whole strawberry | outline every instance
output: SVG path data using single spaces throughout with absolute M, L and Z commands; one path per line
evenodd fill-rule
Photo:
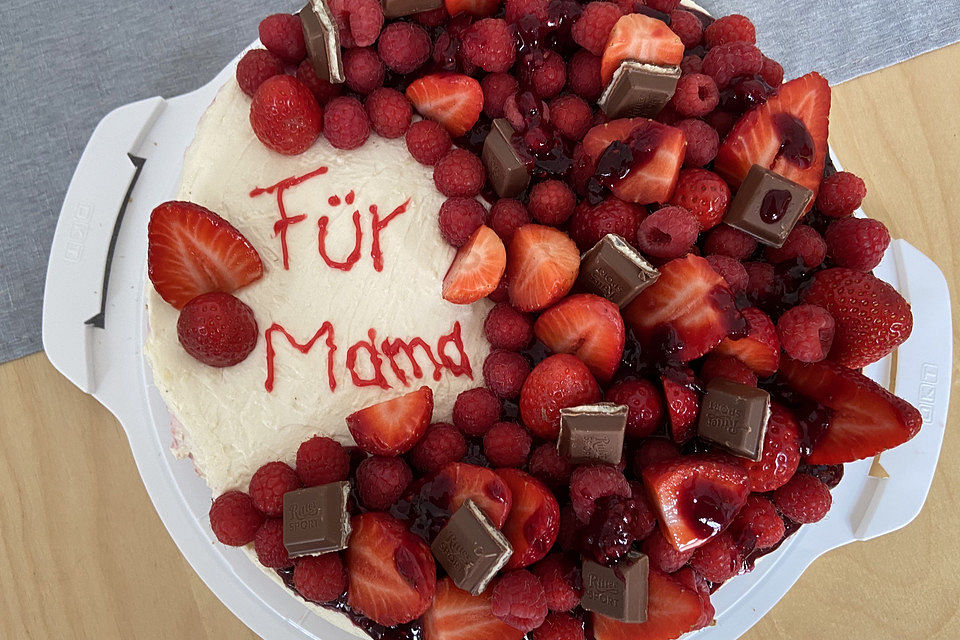
M 252 309 L 233 295 L 222 292 L 211 292 L 197 296 L 182 309 L 177 325 L 178 339 L 188 354 L 204 364 L 214 367 L 229 367 L 243 361 L 257 344 L 258 328 Z
M 254 132 L 260 141 L 270 149 L 284 155 L 297 155 L 307 150 L 318 139 L 322 126 L 322 112 L 312 92 L 301 82 L 292 76 L 278 75 L 263 82 L 255 92 L 251 106 L 250 121 Z

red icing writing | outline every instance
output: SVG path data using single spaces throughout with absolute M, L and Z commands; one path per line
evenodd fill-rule
M 406 201 L 395 209 L 385 218 L 381 220 L 378 213 L 377 205 L 370 205 L 369 210 L 372 216 L 373 241 L 371 251 L 371 256 L 373 260 L 375 270 L 380 273 L 383 269 L 383 257 L 380 245 L 380 234 L 387 226 L 391 221 L 406 211 L 410 201 L 409 197 Z
M 273 185 L 263 188 L 254 188 L 249 194 L 252 199 L 263 194 L 276 193 L 278 210 L 280 218 L 274 225 L 274 234 L 280 238 L 284 270 L 289 270 L 289 256 L 286 238 L 287 231 L 291 225 L 301 222 L 307 217 L 303 214 L 288 216 L 284 201 L 284 195 L 287 190 L 320 175 L 327 173 L 328 167 L 322 167 L 301 176 L 287 178 Z
M 360 258 L 362 239 L 362 233 L 360 223 L 360 215 L 359 211 L 354 211 L 353 216 L 353 222 L 355 230 L 355 243 L 353 251 L 349 255 L 343 262 L 334 261 L 329 256 L 326 250 L 326 240 L 329 221 L 329 217 L 322 215 L 318 221 L 318 248 L 321 257 L 329 267 L 349 272 Z
M 377 386 L 384 389 L 391 388 L 382 372 L 382 359 L 375 345 L 376 337 L 376 331 L 371 328 L 368 332 L 369 341 L 360 341 L 351 346 L 347 353 L 346 366 L 351 375 L 353 384 L 358 387 Z M 360 350 L 364 350 L 367 354 L 371 366 L 374 372 L 371 378 L 363 379 L 357 369 L 357 358 Z
M 309 353 L 313 346 L 321 336 L 326 336 L 328 385 L 331 391 L 335 390 L 337 385 L 334 372 L 334 354 L 336 350 L 334 329 L 330 322 L 325 322 L 307 343 L 300 343 L 285 329 L 277 323 L 272 324 L 265 332 L 266 350 L 266 363 L 267 373 L 265 383 L 265 388 L 268 392 L 272 392 L 274 387 L 275 371 L 274 367 L 276 354 L 272 339 L 274 333 L 281 332 L 290 345 L 305 355 Z
M 407 380 L 406 374 L 396 361 L 396 356 L 402 351 L 405 355 L 412 368 L 412 373 L 415 378 L 421 378 L 423 374 L 422 369 L 416 358 L 415 348 L 419 347 L 434 366 L 433 376 L 434 380 L 439 381 L 441 377 L 443 365 L 437 360 L 428 344 L 421 338 L 417 337 L 408 342 L 400 339 L 393 340 L 387 339 L 382 342 L 380 347 L 381 351 L 388 359 L 393 372 L 403 385 L 410 386 Z M 454 328 L 459 330 L 459 323 Z

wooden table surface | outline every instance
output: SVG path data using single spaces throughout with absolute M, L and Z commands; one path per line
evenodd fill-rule
M 0 638 L 146 638 L 235 639 L 255 637 L 205 587 L 177 550 L 154 511 L 138 474 L 121 427 L 105 409 L 61 377 L 41 353 L 0 366 L 0 577 Z M 862 176 L 868 183 L 867 213 L 885 222 L 895 237 L 904 237 L 939 263 L 956 295 L 960 295 L 960 122 L 960 43 L 839 86 L 834 91 L 831 143 L 846 168 Z M 915 522 L 897 533 L 836 550 L 819 559 L 780 603 L 745 638 L 755 640 L 835 639 L 954 640 L 960 636 L 960 463 L 960 435 L 948 430 L 941 460 L 926 507 Z M 955 367 L 952 400 L 956 417 L 960 408 Z

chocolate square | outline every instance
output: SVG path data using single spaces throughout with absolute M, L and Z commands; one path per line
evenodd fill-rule
M 438 8 L 444 6 L 443 0 L 382 0 L 382 4 L 385 18 L 392 19 Z
M 724 218 L 725 223 L 746 233 L 763 243 L 776 248 L 782 247 L 786 239 L 812 200 L 814 195 L 811 190 L 759 165 L 753 165 L 737 192 Z
M 531 178 L 524 160 L 513 144 L 514 129 L 505 118 L 494 119 L 489 133 L 485 139 L 482 154 L 482 158 L 487 170 L 487 174 L 491 184 L 500 197 L 512 198 L 520 194 L 527 186 Z
M 602 94 L 598 103 L 600 107 L 610 119 L 641 117 L 652 118 L 659 114 L 673 96 L 681 73 L 679 66 L 668 67 L 643 63 L 633 60 L 624 60 L 615 71 L 611 81 Z
M 761 459 L 765 434 L 770 414 L 770 394 L 764 390 L 716 377 L 708 386 L 701 404 L 698 426 L 698 435 L 702 438 L 718 444 L 733 454 L 757 461 Z
M 609 618 L 629 623 L 641 623 L 647 621 L 647 613 L 649 582 L 649 558 L 645 555 L 634 552 L 625 559 L 612 567 L 607 567 L 585 559 L 582 566 L 583 594 L 581 605 L 585 610 L 594 612 Z
M 496 574 L 508 561 L 512 553 L 512 547 L 503 534 L 493 524 L 483 511 L 471 500 L 466 500 L 451 517 L 447 524 L 438 534 L 431 546 L 432 552 L 457 587 L 475 595 L 482 593 Z
M 622 458 L 624 438 L 628 410 L 627 406 L 610 403 L 596 404 L 560 409 L 560 429 L 558 441 L 558 452 L 574 464 L 601 463 L 618 464 Z
M 340 41 L 335 18 L 324 0 L 312 0 L 299 12 L 309 59 L 318 77 L 333 83 L 343 83 L 345 79 L 342 61 Z
M 283 497 L 283 544 L 291 557 L 320 554 L 346 549 L 351 528 L 349 512 L 347 506 L 350 489 L 350 482 L 338 482 L 287 492 Z
M 587 291 L 604 297 L 623 308 L 633 301 L 639 293 L 656 281 L 660 272 L 622 238 L 614 234 L 608 234 L 582 256 L 578 285 Z

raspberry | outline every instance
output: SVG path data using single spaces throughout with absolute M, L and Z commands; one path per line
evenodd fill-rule
M 491 613 L 507 624 L 525 633 L 537 628 L 542 624 L 548 613 L 544 590 L 539 580 L 527 570 L 515 570 L 503 574 L 493 586 L 491 600 Z
M 791 308 L 780 317 L 777 323 L 777 328 L 783 350 L 792 358 L 804 362 L 817 362 L 825 359 L 832 345 L 836 327 L 834 319 L 827 310 L 815 305 L 804 304 Z
M 776 296 L 778 289 L 775 270 L 772 264 L 765 262 L 746 262 L 742 264 L 748 275 L 748 281 L 746 292 L 748 298 L 756 304 L 761 305 L 772 300 Z
M 303 60 L 307 54 L 304 36 L 300 18 L 296 15 L 286 14 L 274 14 L 263 19 L 259 25 L 259 34 L 261 42 L 266 49 L 284 61 L 295 64 Z
M 600 96 L 603 90 L 603 84 L 600 71 L 601 67 L 601 57 L 584 50 L 574 53 L 569 62 L 567 72 L 568 89 L 588 102 L 596 101 Z
M 254 549 L 260 563 L 267 568 L 278 569 L 284 569 L 294 566 L 283 543 L 283 522 L 281 518 L 269 518 L 261 525 L 254 537 Z
M 501 402 L 493 392 L 486 388 L 479 387 L 462 392 L 455 401 L 452 413 L 453 424 L 461 431 L 468 436 L 483 436 L 499 418 L 501 410 Z
M 381 3 L 377 0 L 329 0 L 328 5 L 335 18 L 342 47 L 347 48 L 372 46 L 376 41 L 384 24 L 384 17 Z
M 492 119 L 499 118 L 504 116 L 503 106 L 507 99 L 518 91 L 519 84 L 513 76 L 507 73 L 489 73 L 480 81 L 484 97 L 483 112 Z
M 553 489 L 557 489 L 564 486 L 568 483 L 573 467 L 557 450 L 555 444 L 545 443 L 535 448 L 529 458 L 528 471 Z
M 667 540 L 658 528 L 641 543 L 642 552 L 647 555 L 651 566 L 666 573 L 674 573 L 689 561 L 695 550 L 679 551 Z
M 720 110 L 716 110 L 707 116 L 705 119 L 711 126 L 715 128 L 722 139 L 728 134 L 738 119 L 740 115 L 731 112 Z
M 497 287 L 494 291 L 487 296 L 489 300 L 497 304 L 502 303 L 509 302 L 509 291 L 508 284 L 505 277 L 501 277 Z
M 195 297 L 186 304 L 180 313 L 177 324 L 177 339 L 188 354 L 203 364 L 220 368 L 233 366 L 246 359 L 258 342 L 258 328 L 252 309 L 233 295 L 223 292 L 209 292 Z
M 625 202 L 612 195 L 596 205 L 591 205 L 587 202 L 582 202 L 574 211 L 569 228 L 569 234 L 583 252 L 591 248 L 607 234 L 615 234 L 627 239 L 635 238 L 639 224 L 647 215 L 645 207 Z
M 572 214 L 576 205 L 576 197 L 568 185 L 564 182 L 557 180 L 547 180 L 535 184 L 530 191 L 527 206 L 534 219 L 543 224 L 558 226 L 564 223 Z
M 243 546 L 253 541 L 255 535 L 264 520 L 264 516 L 256 510 L 249 495 L 240 491 L 233 490 L 220 495 L 212 504 L 209 511 L 209 517 L 211 528 L 219 541 L 224 544 L 231 546 Z
M 719 149 L 719 135 L 716 130 L 704 121 L 697 119 L 684 119 L 672 125 L 684 132 L 688 147 L 683 163 L 685 167 L 702 167 L 714 160 Z
M 743 567 L 744 556 L 732 535 L 727 532 L 722 532 L 697 549 L 690 559 L 690 565 L 700 575 L 707 580 L 714 583 L 722 583 L 739 574 Z
M 517 23 L 524 15 L 532 15 L 541 23 L 547 21 L 549 0 L 505 0 L 505 17 L 508 22 L 513 23 Z
M 781 248 L 767 247 L 764 254 L 768 261 L 775 264 L 796 261 L 807 269 L 817 268 L 825 258 L 827 250 L 827 245 L 819 233 L 810 226 L 801 224 L 796 226 L 790 233 Z
M 378 456 L 371 456 L 360 463 L 356 473 L 356 488 L 360 502 L 366 507 L 372 510 L 386 510 L 401 497 L 412 479 L 412 473 L 409 467 L 403 459 L 398 457 Z
M 298 66 L 295 77 L 303 83 L 313 94 L 320 106 L 323 106 L 333 98 L 339 96 L 342 92 L 344 86 L 340 83 L 333 83 L 318 77 L 310 60 L 305 60 Z
M 549 98 L 558 94 L 563 88 L 566 82 L 566 65 L 562 57 L 552 49 L 545 49 L 543 53 L 542 59 L 530 65 L 521 68 L 521 74 L 527 77 L 529 86 L 533 89 L 534 93 L 541 98 Z
M 731 532 L 742 549 L 756 548 L 762 550 L 768 549 L 774 546 L 782 540 L 785 534 L 785 526 L 774 505 L 766 498 L 756 495 L 751 495 L 730 527 Z
M 463 149 L 454 148 L 439 160 L 434 167 L 433 178 L 437 189 L 444 195 L 450 197 L 472 197 L 478 195 L 486 179 L 485 169 L 482 162 L 476 155 Z
M 680 64 L 681 74 L 683 75 L 696 74 L 702 74 L 702 57 L 691 54 L 689 55 L 685 55 Z
M 270 149 L 285 155 L 297 155 L 309 149 L 320 135 L 322 112 L 313 95 L 307 87 L 291 76 L 278 75 L 268 79 L 261 84 L 254 95 L 251 105 L 250 120 L 254 132 L 259 140 Z
M 782 66 L 776 61 L 770 58 L 764 57 L 761 71 L 761 75 L 763 79 L 771 88 L 776 89 L 782 84 L 784 77 L 784 71 Z
M 851 215 L 855 210 L 859 208 L 866 194 L 866 186 L 862 179 L 854 174 L 847 172 L 838 172 L 822 181 L 816 201 L 817 208 L 827 217 L 838 218 Z
M 688 11 L 678 9 L 670 12 L 670 25 L 671 29 L 681 40 L 687 50 L 694 48 L 701 43 L 704 31 L 703 26 L 699 19 L 692 13 Z
M 763 65 L 763 55 L 753 44 L 739 42 L 733 42 L 725 44 L 721 44 L 709 50 L 703 59 L 703 72 L 715 79 L 718 89 L 724 89 L 736 78 L 743 76 L 751 76 L 759 74 Z
M 663 438 L 654 438 L 646 439 L 637 450 L 633 460 L 633 470 L 638 477 L 642 469 L 652 464 L 665 460 L 674 458 L 680 455 L 679 447 L 671 441 Z
M 582 593 L 582 580 L 579 566 L 568 557 L 558 553 L 554 553 L 547 556 L 531 568 L 531 572 L 540 580 L 545 593 L 548 608 L 552 611 L 559 612 L 570 611 L 580 604 Z
M 524 382 L 531 371 L 531 367 L 527 359 L 521 354 L 514 352 L 499 350 L 490 353 L 484 363 L 483 374 L 486 386 L 501 398 L 514 398 L 518 396 Z
M 771 414 L 764 440 L 761 460 L 757 462 L 751 460 L 739 459 L 740 464 L 746 469 L 751 491 L 758 493 L 772 491 L 784 485 L 794 474 L 799 466 L 800 456 L 800 429 L 795 419 L 784 407 L 774 403 L 771 408 Z
M 596 171 L 596 161 L 591 158 L 584 150 L 582 143 L 578 143 L 574 148 L 572 156 L 573 164 L 569 173 L 569 180 L 576 193 L 582 196 L 587 196 L 587 187 L 590 180 L 594 175 Z
M 679 114 L 686 117 L 701 117 L 713 111 L 719 103 L 719 91 L 716 83 L 712 77 L 703 73 L 689 73 L 681 77 L 678 81 L 676 89 L 670 103 Z
M 572 141 L 579 141 L 584 137 L 592 125 L 593 111 L 589 105 L 581 98 L 575 95 L 569 94 L 554 99 L 549 103 L 550 120 L 563 136 Z M 594 4 L 608 4 L 602 2 Z
M 283 496 L 286 492 L 298 489 L 303 485 L 295 471 L 286 463 L 277 461 L 265 464 L 258 469 L 251 478 L 249 485 L 249 493 L 254 506 L 265 515 L 273 517 L 280 517 L 283 512 Z
M 363 106 L 359 100 L 353 97 L 341 96 L 330 101 L 325 109 L 323 133 L 330 144 L 336 149 L 354 149 L 363 145 L 369 137 L 370 128 L 368 119 Z
M 612 403 L 626 405 L 628 409 L 626 429 L 626 436 L 634 438 L 644 438 L 653 434 L 662 424 L 665 413 L 664 401 L 657 387 L 649 381 L 644 379 L 625 379 L 614 384 L 606 391 L 605 400 Z
M 811 524 L 819 521 L 826 516 L 832 504 L 832 497 L 827 486 L 814 476 L 801 473 L 797 473 L 786 484 L 775 491 L 772 500 L 782 515 L 799 524 Z
M 483 447 L 484 453 L 492 466 L 518 468 L 525 465 L 531 449 L 532 441 L 530 433 L 522 426 L 513 422 L 498 422 L 483 436 Z
M 429 35 L 422 27 L 408 22 L 395 22 L 386 26 L 380 35 L 377 45 L 377 51 L 384 64 L 393 71 L 400 74 L 411 73 L 425 63 L 430 57 L 432 49 L 432 43 Z
M 494 203 L 490 210 L 487 223 L 501 239 L 507 247 L 518 228 L 530 222 L 532 219 L 527 209 L 522 203 L 515 199 L 501 198 Z
M 270 78 L 284 73 L 284 64 L 277 56 L 265 49 L 254 49 L 247 52 L 238 63 L 236 71 L 237 82 L 243 92 L 252 98 L 260 84 Z
M 749 282 L 749 277 L 746 270 L 740 262 L 727 256 L 717 255 L 711 255 L 706 257 L 706 259 L 714 270 L 723 277 L 734 294 L 743 293 L 746 289 Z
M 580 543 L 582 531 L 585 525 L 577 519 L 570 505 L 561 506 L 559 528 L 557 542 L 558 546 L 565 551 L 571 552 L 580 553 Z
M 700 377 L 704 384 L 709 384 L 712 380 L 719 378 L 733 381 L 744 385 L 757 387 L 757 378 L 755 373 L 746 365 L 738 359 L 732 356 L 713 354 L 709 354 L 703 363 L 700 372 Z
M 882 222 L 873 219 L 850 217 L 836 220 L 829 225 L 825 233 L 826 246 L 831 259 L 835 265 L 867 272 L 872 271 L 880 262 L 890 242 L 890 235 L 886 227 Z
M 583 621 L 571 615 L 564 613 L 550 613 L 545 620 L 543 624 L 532 632 L 532 640 L 585 640 L 584 624 Z
M 360 94 L 366 95 L 383 85 L 385 74 L 384 64 L 372 48 L 355 48 L 343 50 L 342 59 L 344 69 L 345 85 L 350 89 Z
M 310 601 L 321 603 L 331 602 L 338 599 L 346 592 L 348 577 L 339 554 L 334 552 L 316 556 L 306 556 L 296 560 L 293 576 L 294 587 L 301 596 Z
M 423 473 L 429 475 L 439 470 L 448 464 L 459 461 L 467 454 L 467 443 L 462 433 L 453 425 L 446 423 L 437 423 L 430 426 L 421 440 L 415 445 L 410 454 L 410 459 L 413 466 Z
M 488 72 L 506 72 L 512 67 L 516 57 L 516 40 L 512 28 L 503 19 L 487 18 L 478 21 L 471 25 L 463 34 L 461 40 L 461 51 L 464 57 L 471 63 Z
M 314 436 L 300 445 L 297 452 L 296 461 L 296 471 L 304 486 L 310 487 L 347 480 L 350 470 L 350 456 L 346 449 L 338 442 L 330 438 L 321 436 Z
M 448 132 L 439 124 L 431 120 L 421 120 L 411 124 L 406 134 L 405 139 L 408 151 L 417 162 L 429 166 L 436 164 L 450 149 L 452 142 Z
M 372 129 L 379 135 L 386 138 L 398 138 L 404 135 L 409 127 L 412 119 L 412 106 L 406 97 L 396 90 L 387 88 L 380 88 L 373 91 L 365 100 L 365 106 Z
M 653 10 L 668 14 L 677 9 L 680 3 L 680 0 L 646 0 L 645 4 Z
M 518 351 L 524 348 L 531 342 L 533 335 L 533 320 L 530 315 L 518 311 L 508 304 L 498 304 L 489 311 L 484 323 L 484 333 L 488 341 L 494 349 L 501 349 L 511 351 Z
M 571 34 L 573 41 L 594 55 L 601 55 L 605 49 L 611 30 L 623 14 L 619 7 L 611 2 L 602 2 L 594 1 L 584 6 L 580 16 L 571 28 Z
M 725 255 L 736 260 L 744 260 L 756 251 L 757 241 L 743 232 L 727 225 L 720 225 L 711 231 L 704 244 L 704 250 L 705 254 Z
M 575 514 L 580 521 L 589 522 L 594 512 L 597 500 L 607 496 L 616 496 L 627 498 L 632 496 L 630 485 L 622 473 L 615 467 L 607 465 L 588 465 L 578 467 L 573 471 L 570 482 L 570 500 Z
M 706 45 L 710 48 L 729 43 L 737 42 L 751 44 L 756 44 L 756 36 L 755 27 L 749 19 L 742 15 L 734 14 L 717 19 L 705 29 L 703 34 Z
M 446 200 L 441 206 L 439 213 L 439 226 L 441 234 L 448 243 L 455 247 L 462 247 L 474 232 L 483 224 L 486 216 L 486 210 L 475 198 L 454 197 Z
M 686 209 L 676 206 L 667 206 L 653 213 L 640 223 L 637 235 L 637 246 L 646 254 L 655 258 L 668 259 L 677 258 L 687 254 L 696 242 L 700 227 L 696 217 Z
M 441 6 L 435 9 L 415 13 L 412 17 L 421 24 L 427 27 L 437 27 L 447 22 L 450 16 L 445 6 Z

